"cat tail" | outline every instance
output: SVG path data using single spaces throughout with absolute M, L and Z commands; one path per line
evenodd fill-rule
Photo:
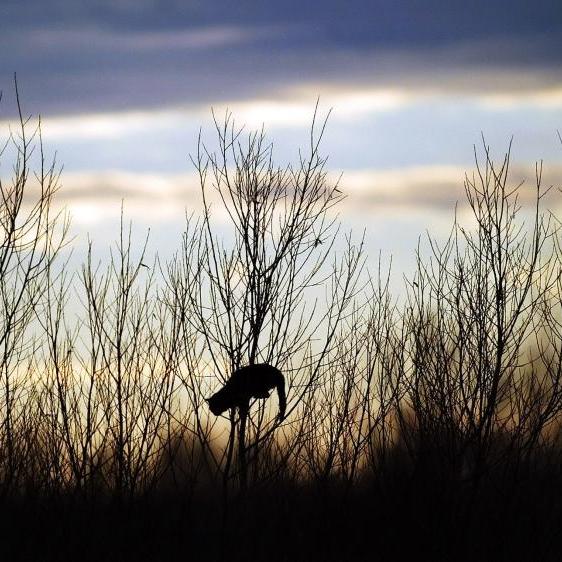
M 285 379 L 282 373 L 279 372 L 279 376 L 277 382 L 276 387 L 278 395 L 279 404 L 279 408 L 278 421 L 281 422 L 285 418 L 286 404 L 285 383 Z

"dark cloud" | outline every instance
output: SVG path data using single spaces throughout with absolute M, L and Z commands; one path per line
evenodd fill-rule
M 94 0 L 87 2 L 76 2 L 72 0 L 27 0 L 24 7 L 20 0 L 3 0 L 1 9 L 5 26 L 34 27 L 38 24 L 48 26 L 80 26 L 84 23 L 107 26 L 121 31 L 145 29 L 178 29 L 229 24 L 242 25 L 303 24 L 316 41 L 352 44 L 357 43 L 375 45 L 386 43 L 418 44 L 422 42 L 434 43 L 439 41 L 460 40 L 498 36 L 513 36 L 549 32 L 560 33 L 561 20 L 560 5 L 557 0 L 543 0 L 532 2 L 525 0 L 473 0 L 469 3 L 463 0 L 401 0 L 393 2 L 386 0 L 324 0 L 320 2 L 305 2 L 301 0 L 267 1 L 244 0 L 211 2 L 204 0 Z
M 445 84 L 448 76 L 468 76 L 488 68 L 510 78 L 497 86 L 508 89 L 529 81 L 528 74 L 542 84 L 556 83 L 562 63 L 562 18 L 558 0 L 536 2 L 475 0 L 469 3 L 440 0 L 408 1 L 326 0 L 320 3 L 289 0 L 282 2 L 256 2 L 248 0 L 233 2 L 135 0 L 76 2 L 72 0 L 28 0 L 2 0 L 0 7 L 0 87 L 9 90 L 10 73 L 17 70 L 28 110 L 52 113 L 108 110 L 182 103 L 208 103 L 274 93 L 305 82 L 340 84 L 393 84 L 404 81 L 412 87 L 423 87 L 424 82 Z

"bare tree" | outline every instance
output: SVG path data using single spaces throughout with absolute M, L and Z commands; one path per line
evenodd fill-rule
M 42 307 L 54 270 L 53 264 L 65 243 L 69 226 L 68 217 L 63 211 L 54 212 L 52 202 L 59 185 L 59 171 L 55 160 L 48 162 L 43 149 L 40 120 L 31 126 L 31 118 L 24 116 L 19 97 L 17 82 L 14 83 L 18 113 L 18 128 L 10 132 L 9 137 L 0 152 L 0 158 L 8 149 L 15 154 L 10 181 L 0 178 L 0 369 L 1 422 L 0 449 L 5 451 L 0 472 L 4 478 L 4 485 L 9 487 L 17 477 L 17 449 L 22 440 L 16 435 L 19 422 L 25 414 L 25 403 L 29 395 L 29 371 L 25 364 L 30 365 L 37 345 L 36 313 Z M 37 171 L 32 171 L 31 164 L 34 153 L 37 158 Z
M 403 412 L 412 412 L 401 417 L 404 434 L 412 438 L 409 446 L 420 464 L 439 455 L 456 472 L 462 471 L 470 456 L 471 474 L 479 477 L 486 468 L 494 438 L 502 433 L 515 434 L 522 417 L 515 415 L 512 402 L 521 389 L 519 381 L 536 373 L 537 363 L 529 353 L 531 345 L 542 331 L 544 302 L 551 299 L 557 272 L 553 264 L 553 237 L 556 232 L 551 218 L 541 210 L 541 202 L 546 191 L 541 185 L 541 169 L 537 168 L 530 230 L 525 229 L 525 212 L 520 201 L 521 185 L 510 186 L 509 174 L 510 150 L 499 165 L 493 161 L 488 146 L 484 144 L 483 159 L 476 158 L 476 173 L 465 180 L 466 197 L 475 227 L 463 227 L 456 219 L 448 239 L 442 246 L 430 237 L 431 258 L 425 259 L 418 250 L 416 275 L 410 284 L 404 318 L 407 337 L 408 373 L 403 379 L 406 386 Z
M 318 385 L 336 333 L 356 294 L 362 265 L 361 246 L 354 246 L 348 239 L 345 249 L 336 257 L 335 244 L 338 232 L 334 207 L 344 198 L 337 184 L 329 183 L 319 149 L 326 122 L 317 127 L 315 113 L 308 154 L 301 154 L 297 166 L 276 167 L 273 162 L 272 146 L 268 144 L 263 130 L 244 137 L 228 113 L 223 123 L 215 122 L 218 139 L 218 152 L 211 152 L 201 140 L 194 161 L 199 173 L 204 210 L 202 218 L 184 238 L 183 252 L 169 265 L 169 283 L 175 296 L 174 306 L 181 310 L 187 330 L 204 342 L 206 365 L 190 365 L 202 374 L 210 371 L 223 382 L 239 367 L 260 362 L 274 364 L 288 376 L 288 414 L 307 415 L 299 409 Z M 247 452 L 255 461 L 259 449 L 272 435 L 275 425 L 263 404 L 253 414 L 246 408 L 230 412 L 228 435 L 223 457 L 215 460 L 227 482 L 230 477 L 237 433 L 238 474 L 243 488 L 247 482 Z M 228 231 L 222 241 L 214 229 L 214 212 L 219 210 L 227 217 Z M 199 394 L 192 400 L 197 407 L 202 403 L 200 393 L 208 391 L 208 385 L 185 383 L 187 392 Z M 208 413 L 198 411 L 197 417 Z

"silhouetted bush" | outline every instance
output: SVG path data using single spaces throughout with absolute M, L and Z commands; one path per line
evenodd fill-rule
M 8 560 L 175 560 L 350 560 L 354 559 L 499 560 L 559 560 L 562 549 L 558 523 L 562 509 L 561 449 L 562 377 L 562 261 L 559 222 L 543 208 L 540 165 L 537 169 L 533 207 L 522 206 L 521 187 L 509 184 L 509 152 L 498 166 L 485 146 L 464 186 L 473 221 L 464 225 L 455 217 L 450 235 L 443 244 L 432 238 L 416 251 L 417 272 L 406 282 L 404 299 L 394 299 L 382 264 L 371 278 L 364 268 L 364 243 L 345 238 L 343 252 L 335 252 L 339 229 L 334 209 L 343 196 L 339 186 L 329 183 L 319 149 L 325 123 L 312 125 L 310 149 L 295 166 L 275 167 L 272 148 L 262 131 L 243 137 L 228 114 L 216 127 L 219 148 L 215 153 L 200 142 L 194 161 L 201 179 L 204 214 L 189 221 L 177 255 L 167 263 L 146 262 L 146 239 L 136 253 L 131 231 L 122 218 L 119 239 L 106 265 L 94 263 L 91 246 L 79 274 L 74 277 L 60 258 L 69 224 L 66 216 L 51 211 L 59 174 L 42 157 L 33 183 L 29 156 L 35 138 L 42 156 L 40 130 L 28 136 L 29 120 L 20 116 L 20 132 L 11 136 L 17 154 L 11 184 L 3 183 L 0 213 L 0 525 L 4 555 Z M 276 421 L 277 405 L 264 400 L 217 419 L 210 414 L 204 400 L 240 366 L 264 362 L 278 366 L 288 379 L 287 419 Z M 224 240 L 217 237 L 211 208 L 219 204 L 227 214 L 230 230 Z M 68 315 L 68 300 L 76 293 L 83 307 L 78 321 Z

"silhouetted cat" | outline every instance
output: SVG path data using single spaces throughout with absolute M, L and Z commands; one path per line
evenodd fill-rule
M 248 403 L 251 398 L 260 398 L 265 399 L 270 396 L 270 390 L 276 387 L 279 400 L 279 410 L 278 420 L 283 421 L 286 407 L 285 382 L 283 374 L 276 368 L 268 364 L 255 364 L 240 368 L 233 373 L 231 377 L 222 388 L 207 400 L 212 414 L 219 415 L 230 408 L 247 408 Z

